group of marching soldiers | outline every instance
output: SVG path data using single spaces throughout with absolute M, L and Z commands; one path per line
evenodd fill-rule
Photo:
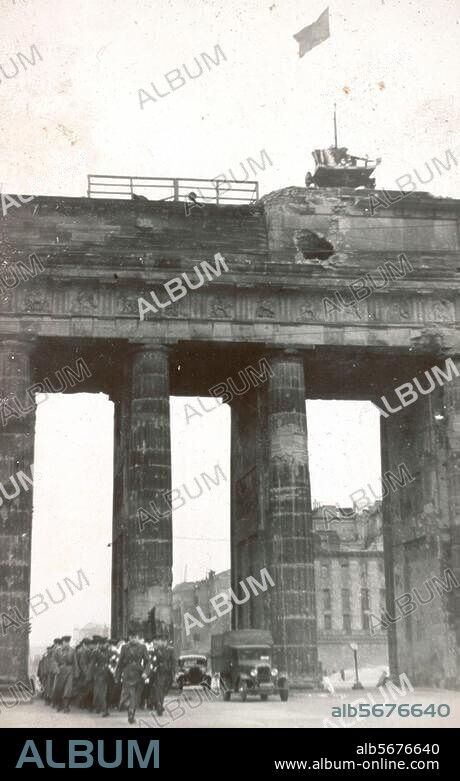
M 85 637 L 74 649 L 70 644 L 71 636 L 56 638 L 40 659 L 37 675 L 41 685 L 45 702 L 57 710 L 69 714 L 71 701 L 82 709 L 107 717 L 111 708 L 123 709 L 127 703 L 129 723 L 134 723 L 136 707 L 154 708 L 160 716 L 163 712 L 164 698 L 173 681 L 174 673 L 174 656 L 171 644 L 164 640 L 158 640 L 145 644 L 137 634 L 131 633 L 127 641 L 111 639 L 95 635 L 90 639 Z

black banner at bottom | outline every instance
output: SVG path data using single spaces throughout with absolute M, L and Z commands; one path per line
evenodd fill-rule
M 239 778 L 253 772 L 260 776 L 304 772 L 390 773 L 401 771 L 446 773 L 451 766 L 458 737 L 458 729 L 356 729 L 352 730 L 298 729 L 274 729 L 267 735 L 266 729 L 190 729 L 170 730 L 148 729 L 28 729 L 10 728 L 1 732 L 2 768 L 21 769 L 116 769 L 143 769 L 169 773 L 176 771 L 215 777 L 221 765 L 225 772 L 236 770 Z

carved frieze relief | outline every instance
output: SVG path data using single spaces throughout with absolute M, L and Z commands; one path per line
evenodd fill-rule
M 99 306 L 98 294 L 94 292 L 89 288 L 80 288 L 74 295 L 71 300 L 71 313 L 76 314 L 96 314 L 98 310 Z
M 434 299 L 427 303 L 425 310 L 426 321 L 443 322 L 453 321 L 455 318 L 455 311 L 453 302 L 447 299 Z
M 117 310 L 119 314 L 134 314 L 138 313 L 138 305 L 137 298 L 133 295 L 127 295 L 123 293 L 120 293 L 117 298 Z
M 299 322 L 304 322 L 314 320 L 322 319 L 321 315 L 318 316 L 317 307 L 317 303 L 314 298 L 310 297 L 302 299 L 296 319 Z
M 35 313 L 40 312 L 49 312 L 51 308 L 51 297 L 43 287 L 39 286 L 34 286 L 34 287 L 26 291 L 24 297 L 24 311 L 28 313 L 31 312 Z
M 233 315 L 233 301 L 229 296 L 217 295 L 211 298 L 209 302 L 209 314 L 211 317 L 222 318 L 231 318 Z
M 388 318 L 390 322 L 403 322 L 411 320 L 411 306 L 409 302 L 404 299 L 400 298 L 397 300 L 392 301 L 389 307 L 389 318 Z
M 38 279 L 29 281 L 16 291 L 0 290 L 0 309 L 4 313 L 53 315 L 60 317 L 84 317 L 118 318 L 139 320 L 139 297 L 143 297 L 156 308 L 147 312 L 145 320 L 180 319 L 210 319 L 231 320 L 235 318 L 244 322 L 291 323 L 311 323 L 329 325 L 345 323 L 359 326 L 392 324 L 405 326 L 450 325 L 455 323 L 455 304 L 451 290 L 445 295 L 421 294 L 414 291 L 377 291 L 360 301 L 354 301 L 349 289 L 342 287 L 336 289 L 311 287 L 302 292 L 298 289 L 259 289 L 252 287 L 224 287 L 191 290 L 179 300 L 173 302 L 166 294 L 163 286 L 138 280 L 116 285 L 87 281 L 66 280 L 42 281 Z M 151 290 L 157 299 L 150 297 Z
M 257 300 L 256 305 L 256 309 L 255 316 L 258 318 L 267 318 L 271 319 L 275 317 L 275 310 L 273 301 L 268 297 L 262 297 Z

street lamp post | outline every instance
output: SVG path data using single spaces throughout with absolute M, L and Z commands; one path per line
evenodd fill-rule
M 364 688 L 362 684 L 359 679 L 358 668 L 358 660 L 357 655 L 358 649 L 358 645 L 354 643 L 350 643 L 350 647 L 353 652 L 354 658 L 355 680 L 354 685 L 353 683 L 352 689 L 362 689 Z

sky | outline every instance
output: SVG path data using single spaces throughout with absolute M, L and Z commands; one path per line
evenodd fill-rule
M 31 644 L 36 647 L 58 634 L 72 634 L 74 627 L 90 623 L 110 624 L 110 598 L 113 474 L 113 405 L 105 394 L 81 394 L 38 395 L 35 442 L 31 597 L 42 594 L 49 608 L 32 620 Z M 180 490 L 182 496 L 197 496 L 173 512 L 173 583 L 203 578 L 209 570 L 221 571 L 230 567 L 230 407 L 202 398 L 205 413 L 196 398 L 171 396 L 172 487 Z M 306 404 L 308 427 L 312 501 L 351 506 L 350 494 L 362 488 L 371 485 L 376 496 L 380 489 L 379 412 L 371 402 L 309 400 Z M 204 472 L 217 482 L 215 468 L 220 465 L 219 485 L 204 481 L 201 476 Z M 66 577 L 81 585 L 70 595 Z M 201 417 L 192 415 L 190 407 L 201 412 Z
M 290 185 L 303 186 L 306 170 L 312 168 L 311 150 L 333 142 L 333 103 L 337 102 L 339 142 L 348 146 L 353 154 L 383 157 L 377 175 L 377 185 L 393 187 L 395 180 L 449 149 L 458 151 L 457 131 L 460 117 L 457 68 L 460 0 L 330 0 L 331 37 L 300 59 L 293 35 L 316 19 L 326 6 L 326 0 L 246 0 L 241 4 L 224 0 L 45 0 L 1 0 L 0 61 L 11 72 L 10 56 L 37 46 L 43 59 L 8 81 L 0 76 L 1 117 L 0 150 L 4 191 L 38 194 L 85 195 L 87 173 L 154 176 L 213 177 L 265 149 L 274 165 L 259 175 L 262 193 Z M 168 92 L 164 74 L 187 64 L 192 74 L 195 55 L 212 52 L 218 43 L 227 59 L 163 98 L 140 107 L 138 89 L 149 89 L 152 80 L 162 94 Z M 429 189 L 437 195 L 455 195 L 459 192 L 460 166 L 433 179 Z
M 425 163 L 450 151 L 460 158 L 458 139 L 460 83 L 457 72 L 460 0 L 330 0 L 331 37 L 300 59 L 294 34 L 317 18 L 326 6 L 325 0 L 246 0 L 242 4 L 221 0 L 0 0 L 0 66 L 12 74 L 11 56 L 20 52 L 32 59 L 29 48 L 34 44 L 42 57 L 8 80 L 0 69 L 0 185 L 5 193 L 84 196 L 88 174 L 214 178 L 265 150 L 273 164 L 258 174 L 261 194 L 292 185 L 303 186 L 306 170 L 312 170 L 311 150 L 333 142 L 333 104 L 337 104 L 339 141 L 354 154 L 383 158 L 376 172 L 377 187 L 396 188 L 396 179 L 416 170 L 426 177 Z M 38 408 L 37 424 L 32 594 L 41 592 L 83 569 L 91 585 L 51 608 L 33 623 L 32 643 L 91 621 L 108 621 L 109 604 L 112 438 L 112 410 L 107 398 L 83 395 L 50 398 Z M 308 402 L 313 499 L 349 504 L 349 493 L 368 483 L 377 486 L 379 470 L 376 411 L 356 402 L 329 403 Z M 228 513 L 225 495 L 229 485 L 224 484 L 175 513 L 174 581 L 203 577 L 208 568 L 219 570 L 228 567 Z M 198 470 L 210 472 L 218 461 L 228 466 L 229 416 L 225 406 L 185 424 L 182 399 L 172 399 L 173 487 L 193 479 Z M 204 52 L 214 57 L 217 43 L 227 58 L 175 91 L 140 106 L 139 89 L 168 92 L 165 74 L 174 70 L 194 72 L 194 58 Z M 457 196 L 460 189 L 460 165 L 434 176 L 427 189 L 437 196 Z

